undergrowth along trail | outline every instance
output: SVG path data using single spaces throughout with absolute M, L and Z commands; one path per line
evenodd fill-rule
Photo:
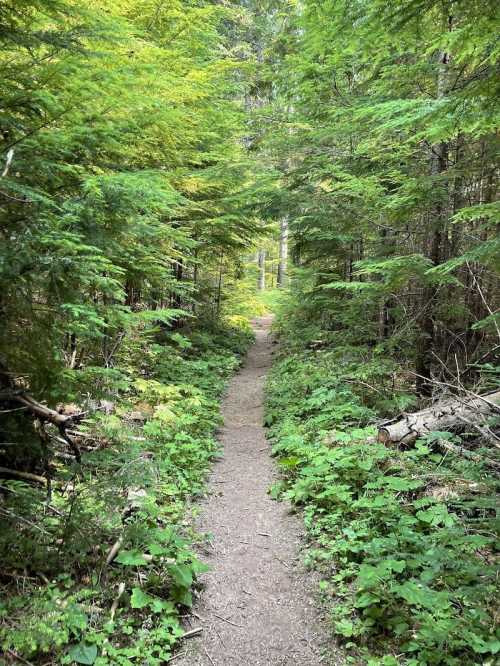
M 401 451 L 376 442 L 373 423 L 384 414 L 396 411 L 412 396 L 390 389 L 395 363 L 379 358 L 363 345 L 347 344 L 338 333 L 339 343 L 315 350 L 299 319 L 284 318 L 280 323 L 283 353 L 271 372 L 266 389 L 266 421 L 283 476 L 271 490 L 274 497 L 287 499 L 302 510 L 311 543 L 306 560 L 322 574 L 321 588 L 336 632 L 354 664 L 397 666 L 493 664 L 500 649 L 497 616 L 496 516 L 498 480 L 482 465 L 435 447 L 440 440 L 460 441 L 459 437 L 447 432 L 434 432 L 416 442 L 414 447 Z
M 9 664 L 25 660 L 33 664 L 147 664 L 153 666 L 166 663 L 184 632 L 180 620 L 182 609 L 192 605 L 191 589 L 198 575 L 207 568 L 192 551 L 192 536 L 184 524 L 186 501 L 203 489 L 205 477 L 218 448 L 214 433 L 221 423 L 219 397 L 253 337 L 251 330 L 239 327 L 217 324 L 188 332 L 159 332 L 128 339 L 119 357 L 127 360 L 114 373 L 107 391 L 114 393 L 114 403 L 107 403 L 109 414 L 96 410 L 80 426 L 88 450 L 84 449 L 81 465 L 56 457 L 52 465 L 52 498 L 47 502 L 46 490 L 17 480 L 1 480 L 3 495 L 1 510 L 4 525 L 0 537 L 2 553 L 2 599 L 0 603 L 0 644 Z

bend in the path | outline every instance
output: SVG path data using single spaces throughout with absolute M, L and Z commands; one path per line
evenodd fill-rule
M 202 577 L 204 586 L 191 621 L 193 626 L 204 628 L 199 637 L 187 639 L 182 650 L 186 654 L 176 659 L 178 666 L 315 666 L 329 662 L 322 654 L 327 633 L 312 595 L 314 585 L 300 564 L 300 548 L 303 537 L 300 518 L 290 514 L 288 506 L 272 501 L 267 493 L 275 472 L 263 426 L 263 387 L 267 370 L 271 364 L 272 345 L 269 336 L 270 317 L 256 321 L 256 342 L 249 352 L 245 365 L 232 381 L 223 405 L 224 426 L 220 436 L 224 456 L 217 462 L 209 484 L 211 492 L 202 508 L 197 528 L 212 535 L 211 546 L 202 557 L 213 568 Z

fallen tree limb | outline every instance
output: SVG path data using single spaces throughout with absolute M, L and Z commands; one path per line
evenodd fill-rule
M 469 398 L 451 398 L 437 403 L 428 408 L 412 414 L 407 414 L 403 419 L 393 422 L 387 422 L 378 427 L 378 441 L 384 443 L 395 443 L 410 444 L 415 441 L 418 437 L 423 436 L 433 431 L 455 431 L 459 425 L 465 421 L 480 425 L 484 418 L 497 412 L 500 407 L 500 391 L 486 395 Z
M 24 472 L 3 467 L 0 467 L 0 474 L 3 474 L 16 477 L 25 480 L 33 481 L 47 485 L 48 481 L 45 477 L 27 472 Z
M 74 421 L 74 415 L 68 415 L 62 414 L 34 400 L 30 395 L 23 393 L 18 393 L 14 392 L 9 398 L 22 404 L 33 414 L 37 416 L 41 419 L 49 422 L 59 427 L 63 426 L 65 427 Z
M 121 548 L 123 544 L 123 535 L 121 535 L 114 543 L 108 552 L 105 562 L 105 566 L 109 566 L 113 561 L 117 555 Z
M 463 416 L 459 416 L 460 421 L 470 426 L 479 432 L 484 440 L 497 448 L 500 448 L 500 439 L 488 426 L 473 422 Z
M 66 431 L 67 428 L 80 420 L 84 415 L 84 413 L 70 414 L 62 414 L 37 401 L 23 390 L 15 388 L 6 373 L 2 373 L 0 367 L 0 379 L 4 379 L 1 383 L 5 386 L 8 381 L 9 390 L 0 393 L 0 399 L 13 403 L 18 403 L 22 405 L 22 408 L 29 412 L 38 419 L 42 423 L 49 422 L 57 427 L 61 437 L 70 448 L 76 458 L 77 462 L 81 463 L 81 456 L 79 448 Z

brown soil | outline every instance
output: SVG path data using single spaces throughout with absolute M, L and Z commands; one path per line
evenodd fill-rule
M 212 567 L 210 572 L 201 576 L 203 587 L 192 614 L 187 619 L 187 629 L 203 628 L 197 637 L 186 638 L 180 655 L 174 660 L 177 666 L 313 666 L 342 662 L 338 655 L 326 657 L 326 645 L 331 639 L 313 594 L 318 582 L 302 568 L 300 552 L 303 536 L 300 518 L 290 514 L 290 506 L 271 500 L 267 492 L 276 473 L 263 426 L 263 383 L 271 362 L 272 348 L 269 332 L 271 317 L 256 321 L 256 344 L 251 348 L 245 365 L 232 381 L 223 405 L 224 425 L 220 437 L 224 456 L 217 462 L 209 484 L 210 493 L 202 506 L 196 527 L 212 536 L 202 558 Z

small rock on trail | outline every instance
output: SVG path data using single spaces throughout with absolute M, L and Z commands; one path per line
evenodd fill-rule
M 220 436 L 224 456 L 216 463 L 210 482 L 210 495 L 203 504 L 197 526 L 199 530 L 211 534 L 212 538 L 203 558 L 211 567 L 211 571 L 202 576 L 203 588 L 187 629 L 202 627 L 203 631 L 195 637 L 186 639 L 175 662 L 179 666 L 316 666 L 342 662 L 338 656 L 325 657 L 325 646 L 332 641 L 313 597 L 315 585 L 312 575 L 305 572 L 300 563 L 300 551 L 303 535 L 300 518 L 290 515 L 288 505 L 271 500 L 267 492 L 275 475 L 275 466 L 270 456 L 263 426 L 263 387 L 267 370 L 271 364 L 270 316 L 256 320 L 256 343 L 250 350 L 244 367 L 232 380 L 223 406 L 224 426 Z

